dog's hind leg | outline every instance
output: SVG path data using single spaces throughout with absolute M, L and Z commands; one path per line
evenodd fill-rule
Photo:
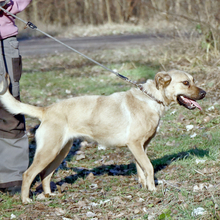
M 63 138 L 62 133 L 64 132 L 62 127 L 61 126 L 59 127 L 53 124 L 49 124 L 49 126 L 47 122 L 47 125 L 45 125 L 41 124 L 40 128 L 36 131 L 37 149 L 35 155 L 34 160 L 30 167 L 24 172 L 23 177 L 22 187 L 21 198 L 23 203 L 27 203 L 31 202 L 31 199 L 29 199 L 29 192 L 31 184 L 36 176 L 46 168 L 57 156 L 60 152 L 61 148 L 62 150 Z
M 51 194 L 50 181 L 51 177 L 55 170 L 62 162 L 67 155 L 69 151 L 73 144 L 73 142 L 71 139 L 63 148 L 54 160 L 40 173 L 40 175 L 42 182 L 43 189 L 45 194 Z
M 143 183 L 143 187 L 149 186 L 148 187 L 148 189 L 151 191 L 155 191 L 156 189 L 154 181 L 154 170 L 152 165 L 149 159 L 145 153 L 143 148 L 140 143 L 136 142 L 133 142 L 128 144 L 128 147 L 132 153 L 135 158 L 137 165 L 138 163 L 137 170 L 139 176 L 139 182 L 140 180 L 142 185 Z M 143 180 L 144 179 L 146 180 Z

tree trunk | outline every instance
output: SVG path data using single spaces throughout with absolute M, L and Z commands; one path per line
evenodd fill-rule
M 70 18 L 69 15 L 70 17 L 69 9 L 69 5 L 68 0 L 64 0 L 65 12 L 65 21 L 66 25 L 70 25 Z
M 105 19 L 104 16 L 103 1 L 104 0 L 99 0 L 99 11 L 98 9 L 99 13 L 99 17 L 98 22 L 99 24 L 103 24 Z
M 108 22 L 110 25 L 112 22 L 111 14 L 110 9 L 109 0 L 105 0 L 106 4 L 106 10 L 107 14 Z
M 93 1 L 89 1 L 89 16 L 90 24 L 94 25 L 92 24 L 94 24 L 93 11 L 94 9 L 93 4 L 94 2 Z
M 89 23 L 88 19 L 87 15 L 88 17 L 88 13 L 89 7 L 88 0 L 84 0 L 84 21 L 87 25 Z
M 124 22 L 122 21 L 124 21 L 122 12 L 121 8 L 121 4 L 119 0 L 116 0 L 116 8 L 117 20 L 118 18 L 117 22 L 122 23 Z
M 38 5 L 37 7 L 38 0 L 37 2 L 36 0 L 32 2 L 33 10 L 33 15 L 35 24 L 36 23 L 39 21 L 38 10 Z

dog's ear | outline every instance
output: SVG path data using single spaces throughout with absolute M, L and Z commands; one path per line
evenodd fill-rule
M 155 79 L 156 87 L 159 91 L 159 87 L 161 86 L 165 87 L 169 85 L 171 81 L 172 78 L 171 77 L 168 73 L 164 72 L 160 72 L 156 74 Z

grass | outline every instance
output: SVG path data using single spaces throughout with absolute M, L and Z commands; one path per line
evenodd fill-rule
M 29 102 L 34 104 L 40 101 L 46 100 L 46 103 L 53 103 L 57 99 L 66 98 L 67 95 L 72 96 L 88 94 L 101 94 L 108 95 L 118 91 L 124 91 L 129 89 L 130 85 L 118 78 L 112 73 L 106 71 L 90 62 L 89 67 L 79 63 L 64 70 L 62 66 L 66 66 L 70 62 L 74 62 L 74 59 L 70 60 L 68 59 L 68 55 L 64 56 L 62 54 L 62 60 L 57 66 L 57 57 L 50 57 L 50 65 L 45 67 L 41 67 L 43 61 L 38 61 L 38 64 L 33 60 L 29 68 L 25 68 L 21 81 L 22 95 L 23 99 L 28 98 Z M 105 64 L 110 68 L 117 71 L 134 81 L 141 79 L 153 78 L 157 70 L 157 68 L 138 63 L 130 63 L 128 61 L 122 64 L 117 63 L 109 64 L 111 65 Z M 53 64 L 56 65 L 54 69 L 49 70 Z M 83 63 L 85 60 L 79 60 Z M 29 60 L 25 61 L 29 63 Z
M 52 187 L 57 190 L 57 196 L 53 198 L 44 198 L 44 200 L 37 200 L 41 189 L 37 178 L 31 189 L 36 192 L 33 204 L 22 206 L 19 195 L 13 197 L 3 194 L 0 200 L 0 219 L 9 219 L 12 214 L 16 215 L 17 219 L 62 219 L 63 217 L 71 219 L 153 219 L 220 219 L 220 197 L 219 190 L 220 186 L 219 167 L 219 131 L 218 127 L 220 120 L 219 114 L 220 108 L 213 96 L 208 95 L 206 99 L 199 101 L 203 109 L 202 113 L 198 110 L 190 111 L 178 105 L 172 105 L 162 119 L 159 131 L 148 147 L 148 155 L 155 169 L 155 178 L 163 182 L 157 186 L 157 193 L 152 193 L 139 186 L 133 157 L 127 147 L 100 150 L 95 146 L 85 145 L 80 148 L 86 159 L 76 160 L 75 152 L 79 149 L 80 142 L 75 142 L 66 160 L 55 173 L 52 179 Z M 23 102 L 45 106 L 61 99 L 80 95 L 101 94 L 107 95 L 112 93 L 129 89 L 130 85 L 108 72 L 75 55 L 62 54 L 45 58 L 38 58 L 24 59 L 24 72 L 21 82 L 21 96 Z M 154 77 L 155 73 L 159 71 L 159 64 L 162 56 L 158 55 L 158 63 L 154 55 L 151 63 L 145 55 L 150 51 L 145 51 L 146 48 L 131 48 L 120 51 L 108 50 L 88 55 L 112 69 L 116 69 L 122 74 L 133 80 L 141 82 Z M 206 214 L 192 217 L 192 212 L 199 207 L 205 208 Z M 38 121 L 27 117 L 27 129 L 36 125 Z M 204 84 L 204 75 L 193 73 L 199 84 Z M 193 125 L 192 130 L 187 131 L 186 125 Z M 35 143 L 30 135 L 31 144 L 35 148 Z M 94 213 L 94 217 L 88 217 L 90 212 Z M 209 84 L 205 84 L 204 89 L 209 89 Z M 196 186 L 202 187 L 196 190 Z M 213 104 L 214 108 L 209 109 Z

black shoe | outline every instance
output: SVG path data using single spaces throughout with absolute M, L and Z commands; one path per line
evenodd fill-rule
M 21 194 L 21 186 L 11 186 L 13 187 L 4 188 L 0 188 L 0 193 L 7 193 L 12 196 L 13 195 L 17 194 Z M 29 190 L 29 197 L 33 197 L 33 194 L 31 190 Z
M 20 185 L 18 186 L 15 185 L 15 186 L 5 188 L 1 188 L 0 191 L 3 193 L 8 193 L 10 195 L 15 195 L 16 193 L 20 194 L 21 192 L 21 186 Z

